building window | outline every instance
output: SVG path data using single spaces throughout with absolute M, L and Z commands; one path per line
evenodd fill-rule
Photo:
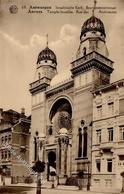
M 37 159 L 37 140 L 35 136 L 34 138 L 34 161 L 38 160 Z
M 11 140 L 11 135 L 9 135 L 8 138 L 8 142 L 12 141 Z
M 87 155 L 87 127 L 84 127 L 83 130 L 84 130 L 83 133 L 83 138 L 84 136 L 83 143 L 83 157 L 86 157 Z
M 112 102 L 110 103 L 108 103 L 108 115 L 111 116 L 114 114 L 114 103 Z
M 102 105 L 98 106 L 97 105 L 97 110 L 98 118 L 101 118 L 102 116 Z
M 100 159 L 96 159 L 96 166 L 97 172 L 100 172 L 101 168 L 101 163 Z
M 4 141 L 4 137 L 1 138 L 1 142 L 3 145 Z
M 124 161 L 124 155 L 119 155 L 118 158 L 119 156 L 119 160 Z
M 95 143 L 99 143 L 97 144 L 101 143 L 101 129 L 97 130 L 96 131 L 96 140 L 97 142 Z
M 107 162 L 107 172 L 112 172 L 112 159 L 108 159 Z
M 79 128 L 78 131 L 78 157 L 82 157 L 82 128 Z
M 4 154 L 4 158 L 7 159 L 7 150 L 5 150 Z
M 11 153 L 9 149 L 8 154 L 8 158 L 11 158 Z
M 120 115 L 122 113 L 124 113 L 124 98 L 122 99 L 120 99 L 119 102 L 119 111 Z
M 120 140 L 124 140 L 124 126 L 120 126 L 119 129 L 120 127 Z
M 1 159 L 4 159 L 4 151 L 2 151 L 1 154 Z
M 48 133 L 49 135 L 53 135 L 53 130 L 52 126 L 49 126 Z
M 5 137 L 5 143 L 6 143 L 8 138 L 7 137 L 6 135 Z
M 113 141 L 113 128 L 108 128 L 108 140 L 109 142 Z

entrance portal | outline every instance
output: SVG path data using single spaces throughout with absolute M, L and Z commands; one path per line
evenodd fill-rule
M 48 161 L 47 174 L 47 179 L 49 182 L 50 171 L 50 167 L 54 168 L 56 171 L 56 153 L 54 151 L 50 151 L 48 154 Z

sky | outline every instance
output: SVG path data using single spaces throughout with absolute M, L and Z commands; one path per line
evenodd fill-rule
M 46 13 L 28 13 L 31 6 L 43 6 L 52 6 L 52 11 L 57 9 L 55 7 L 69 7 L 82 6 L 84 11 L 86 6 L 93 7 L 93 0 L 60 0 L 62 1 L 54 0 L 0 0 L 0 107 L 5 110 L 9 109 L 13 109 L 20 112 L 23 106 L 26 110 L 26 114 L 30 114 L 31 108 L 31 96 L 29 90 L 29 84 L 33 82 L 36 68 L 36 63 L 38 55 L 46 46 L 46 34 L 48 34 L 49 44 L 49 48 L 55 52 L 58 64 L 57 67 L 59 72 L 70 68 L 70 63 L 75 57 L 79 44 L 79 38 L 81 30 L 81 27 L 86 19 L 90 17 L 92 13 L 91 9 L 87 9 L 87 13 L 71 13 L 59 14 L 44 12 Z M 105 26 L 106 36 L 106 42 L 109 52 L 109 57 L 114 63 L 114 71 L 112 75 L 111 82 L 124 78 L 124 30 L 124 24 L 123 20 L 124 16 L 124 0 L 97 0 L 97 7 L 108 7 L 107 11 L 112 10 L 110 7 L 116 7 L 116 13 L 100 13 L 98 8 L 95 11 L 95 16 L 101 19 Z M 16 5 L 18 8 L 17 14 L 12 14 L 9 9 L 12 5 Z M 35 8 L 31 10 L 37 10 Z

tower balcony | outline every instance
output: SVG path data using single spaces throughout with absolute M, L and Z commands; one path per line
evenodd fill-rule
M 46 87 L 50 85 L 50 79 L 46 77 L 44 77 L 36 81 L 31 83 L 30 86 L 29 90 L 32 94 L 33 93 L 37 91 L 45 89 Z
M 91 68 L 94 67 L 103 71 L 108 71 L 106 72 L 111 73 L 113 70 L 113 61 L 112 61 L 104 56 L 100 54 L 95 51 L 94 51 L 90 53 L 89 53 L 86 55 L 76 60 L 71 63 L 72 64 L 72 68 L 71 70 L 73 74 L 73 75 L 78 73 L 80 71 L 86 71 L 86 70 Z

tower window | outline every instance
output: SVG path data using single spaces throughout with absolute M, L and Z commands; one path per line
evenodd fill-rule
M 38 76 L 39 81 L 41 78 L 41 73 L 39 71 Z
M 86 53 L 86 47 L 84 47 L 83 50 L 83 54 L 85 57 Z

